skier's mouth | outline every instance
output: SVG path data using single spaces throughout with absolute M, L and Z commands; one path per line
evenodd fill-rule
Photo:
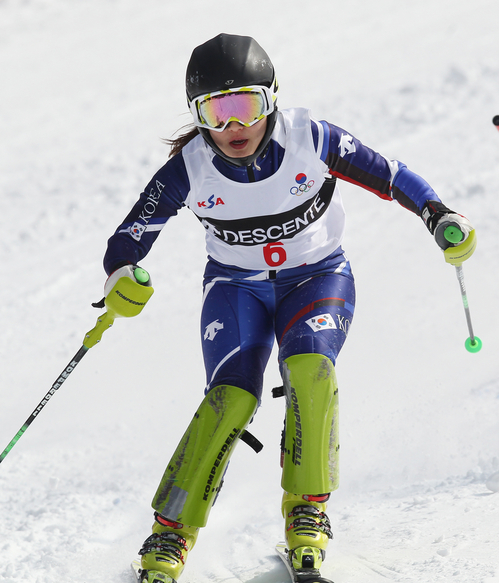
M 248 142 L 248 139 L 241 139 L 237 140 L 234 140 L 230 142 L 231 147 L 237 150 L 241 150 L 241 149 L 245 148 Z

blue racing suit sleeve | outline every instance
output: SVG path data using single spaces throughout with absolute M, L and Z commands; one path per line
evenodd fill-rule
M 152 178 L 127 216 L 108 241 L 107 250 L 104 257 L 104 269 L 108 275 L 120 267 L 127 264 L 136 264 L 146 256 L 167 221 L 179 211 L 183 206 L 190 189 L 190 184 L 181 152 L 169 160 Z
M 316 122 L 312 121 L 312 131 L 315 144 L 321 159 L 326 163 L 332 175 L 371 191 L 380 197 L 387 200 L 397 200 L 401 205 L 420 216 L 424 205 L 429 200 L 440 201 L 439 197 L 428 183 L 418 175 L 407 168 L 405 164 L 395 160 L 390 160 L 366 146 L 359 140 L 344 130 L 325 121 Z

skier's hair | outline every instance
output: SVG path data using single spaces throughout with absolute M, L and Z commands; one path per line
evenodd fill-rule
M 198 128 L 192 124 L 187 124 L 189 125 L 184 126 L 178 130 L 179 132 L 182 130 L 186 130 L 176 138 L 166 139 L 164 141 L 170 148 L 169 159 L 176 155 L 180 153 L 183 148 L 193 139 L 199 134 Z

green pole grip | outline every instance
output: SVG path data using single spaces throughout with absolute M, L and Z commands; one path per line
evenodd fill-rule
M 456 225 L 450 225 L 446 227 L 444 232 L 444 236 L 447 241 L 453 244 L 458 244 L 464 239 L 464 235 L 460 228 Z
M 150 275 L 145 269 L 138 267 L 134 269 L 134 276 L 139 284 L 144 285 L 146 285 L 150 280 Z

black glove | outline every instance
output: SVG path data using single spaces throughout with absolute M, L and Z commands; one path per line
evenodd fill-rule
M 449 248 L 458 246 L 465 242 L 473 229 L 473 227 L 467 218 L 449 209 L 442 203 L 437 201 L 429 200 L 424 205 L 422 211 L 422 217 L 428 229 L 435 239 L 440 248 L 444 250 Z M 448 232 L 448 227 L 452 227 Z

